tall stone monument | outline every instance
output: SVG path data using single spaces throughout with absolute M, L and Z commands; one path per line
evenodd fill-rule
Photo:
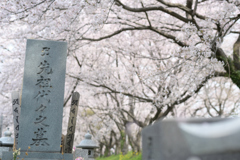
M 62 42 L 39 40 L 27 40 L 26 54 L 25 59 L 24 73 L 21 105 L 20 126 L 19 131 L 18 146 L 21 150 L 22 153 L 26 152 L 29 146 L 28 155 L 22 154 L 18 158 L 41 160 L 56 160 L 61 159 L 68 160 L 72 159 L 72 154 L 66 154 L 62 155 L 60 152 L 60 148 L 62 131 L 62 123 L 64 91 L 66 66 L 67 46 L 67 42 Z M 12 153 L 3 153 L 3 159 L 10 160 L 12 159 Z

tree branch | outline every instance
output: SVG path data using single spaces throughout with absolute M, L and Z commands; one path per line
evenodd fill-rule
M 125 9 L 128 11 L 133 12 L 140 12 L 155 11 L 161 11 L 170 15 L 186 23 L 190 22 L 189 21 L 189 20 L 182 16 L 178 14 L 177 13 L 167 9 L 161 6 L 154 7 L 140 8 L 132 8 L 123 4 L 120 0 L 114 0 Z
M 130 94 L 130 93 L 123 92 L 117 91 L 113 89 L 112 89 L 109 87 L 105 85 L 101 84 L 94 84 L 89 82 L 85 82 L 87 84 L 95 87 L 108 89 L 110 91 L 113 93 L 120 94 L 124 94 L 122 95 L 128 96 L 130 97 L 135 98 L 144 102 L 153 102 L 153 100 L 151 99 L 146 98 Z M 79 80 L 84 82 L 84 81 L 78 77 L 72 76 L 73 75 L 68 75 L 68 76 Z
M 171 35 L 156 29 L 150 26 L 145 26 L 141 27 L 136 27 L 132 28 L 132 27 L 127 28 L 123 28 L 119 30 L 114 32 L 115 33 L 109 34 L 109 35 L 98 38 L 92 38 L 82 37 L 81 39 L 77 39 L 78 41 L 81 40 L 96 41 L 100 41 L 105 39 L 110 38 L 117 35 L 121 33 L 121 32 L 128 31 L 133 30 L 131 31 L 138 30 L 150 30 L 155 32 L 164 37 L 172 40 L 177 44 L 182 47 L 186 47 L 189 46 L 185 43 L 178 40 L 177 39 L 175 36 Z
M 167 2 L 163 0 L 158 0 L 156 1 L 160 2 L 165 5 L 169 7 L 173 7 L 181 9 L 181 10 L 186 12 L 191 15 L 192 15 L 192 10 L 185 6 L 184 5 L 175 3 L 176 4 L 168 2 Z M 196 17 L 200 19 L 205 20 L 208 18 L 204 16 L 197 13 L 193 14 L 197 16 Z M 196 7 L 196 4 L 195 5 Z
M 143 128 L 147 125 L 142 122 L 138 120 L 132 115 L 127 111 L 123 109 L 121 109 L 122 111 L 126 113 L 133 119 L 134 123 L 138 125 L 139 127 Z

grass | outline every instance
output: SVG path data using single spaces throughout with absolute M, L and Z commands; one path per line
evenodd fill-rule
M 133 155 L 133 153 L 131 152 L 127 153 L 129 154 L 123 155 L 121 154 L 117 155 L 113 155 L 109 157 L 100 157 L 95 160 L 141 160 L 142 158 L 142 154 L 141 153 L 137 155 Z

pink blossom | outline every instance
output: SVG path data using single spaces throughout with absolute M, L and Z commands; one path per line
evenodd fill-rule
M 84 158 L 80 157 L 78 157 L 74 160 L 84 160 Z

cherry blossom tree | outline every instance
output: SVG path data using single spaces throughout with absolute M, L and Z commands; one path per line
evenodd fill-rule
M 91 128 L 101 142 L 105 132 L 108 132 L 105 145 L 110 144 L 111 129 L 106 129 L 107 123 L 116 134 L 117 139 L 126 137 L 127 131 L 123 137 L 121 131 L 126 129 L 127 124 L 135 123 L 140 128 L 153 123 L 158 120 L 175 114 L 174 110 L 184 108 L 180 105 L 191 100 L 202 90 L 206 83 L 215 83 L 215 77 L 227 77 L 235 86 L 240 87 L 240 79 L 239 40 L 234 46 L 233 52 L 226 52 L 222 47 L 224 38 L 230 34 L 239 34 L 240 4 L 238 0 L 106 0 L 31 0 L 27 1 L 3 0 L 0 4 L 0 21 L 1 29 L 0 62 L 1 92 L 0 97 L 4 115 L 10 115 L 10 91 L 15 90 L 21 90 L 21 83 L 23 68 L 25 42 L 27 38 L 63 41 L 68 41 L 67 73 L 65 94 L 64 123 L 66 127 L 69 107 L 69 100 L 73 91 L 79 91 L 81 95 L 79 115 L 90 108 L 95 114 L 91 116 L 80 116 L 79 121 L 87 120 L 93 123 L 86 126 L 82 131 Z M 210 99 L 206 103 L 205 107 L 209 107 L 214 100 Z M 96 132 L 99 126 L 104 126 L 101 132 Z M 135 135 L 139 134 L 136 128 Z M 129 140 L 134 143 L 134 138 Z M 215 103 L 212 108 L 217 107 Z M 101 125 L 96 122 L 101 121 Z M 79 141 L 79 136 L 75 141 Z
M 239 88 L 234 85 L 229 78 L 222 78 L 218 77 L 208 81 L 199 93 L 193 96 L 195 100 L 189 100 L 178 106 L 174 110 L 174 114 L 181 117 L 190 117 L 188 116 L 195 117 L 236 117 L 239 113 L 239 104 L 240 106 L 239 99 Z

